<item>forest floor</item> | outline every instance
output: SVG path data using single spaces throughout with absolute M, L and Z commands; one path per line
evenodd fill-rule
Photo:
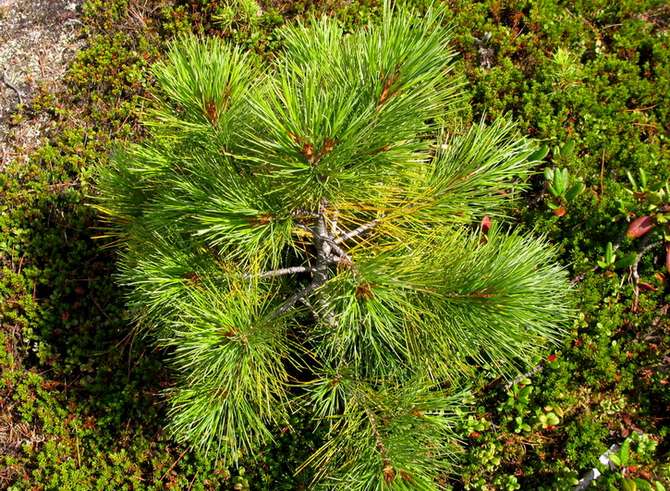
M 26 155 L 40 144 L 48 119 L 42 114 L 34 118 L 11 122 L 16 105 L 27 105 L 38 90 L 57 91 L 71 59 L 82 44 L 79 34 L 81 24 L 77 13 L 81 0 L 0 0 L 0 170 L 12 159 Z

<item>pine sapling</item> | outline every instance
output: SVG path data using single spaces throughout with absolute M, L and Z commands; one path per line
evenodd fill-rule
M 458 447 L 455 430 L 469 378 L 479 369 L 510 376 L 538 360 L 547 344 L 558 341 L 569 315 L 567 278 L 548 242 L 502 227 L 509 204 L 515 202 L 538 163 L 536 145 L 520 136 L 509 119 L 460 125 L 459 112 L 467 102 L 462 79 L 454 71 L 449 31 L 438 8 L 421 17 L 387 5 L 380 22 L 348 35 L 329 18 L 284 29 L 284 51 L 269 65 L 218 39 L 180 38 L 153 71 L 157 82 L 155 106 L 146 116 L 147 140 L 118 151 L 111 164 L 100 169 L 98 208 L 109 220 L 108 234 L 119 245 L 119 277 L 138 328 L 162 347 L 174 368 L 175 385 L 167 394 L 171 405 L 169 428 L 178 440 L 236 463 L 241 453 L 253 456 L 296 411 L 307 413 L 326 433 L 324 444 L 304 465 L 314 469 L 315 484 L 330 489 L 441 489 Z

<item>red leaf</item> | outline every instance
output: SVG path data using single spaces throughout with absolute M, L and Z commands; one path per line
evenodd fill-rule
M 563 217 L 567 212 L 565 208 L 561 206 L 553 210 L 553 214 L 558 217 Z
M 486 217 L 485 215 L 481 221 L 481 229 L 483 234 L 487 234 L 491 226 L 492 222 L 491 223 L 491 218 L 487 215 Z
M 633 222 L 631 222 L 627 230 L 626 235 L 628 238 L 633 239 L 638 238 L 643 236 L 653 229 L 655 226 L 654 219 L 647 215 L 636 218 Z
M 640 290 L 645 291 L 655 291 L 658 289 L 657 288 L 649 283 L 641 281 L 639 281 L 638 284 Z
M 557 356 L 556 354 L 552 354 L 547 357 L 547 360 L 551 363 L 555 362 L 557 358 Z

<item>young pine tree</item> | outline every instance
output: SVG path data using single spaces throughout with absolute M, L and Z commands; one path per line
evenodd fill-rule
M 316 482 L 328 489 L 359 490 L 394 489 L 441 489 L 440 478 L 448 473 L 456 445 L 453 430 L 469 374 L 482 368 L 510 376 L 536 360 L 546 344 L 557 340 L 570 311 L 567 305 L 568 282 L 547 242 L 496 227 L 537 163 L 532 143 L 518 136 L 509 120 L 456 128 L 454 113 L 465 104 L 461 79 L 453 73 L 449 37 L 439 11 L 421 17 L 387 7 L 380 23 L 348 35 L 331 19 L 286 29 L 284 51 L 270 66 L 217 39 L 183 38 L 174 43 L 165 61 L 154 66 L 157 85 L 155 109 L 145 117 L 149 138 L 116 154 L 112 164 L 100 171 L 98 208 L 110 218 L 109 232 L 120 245 L 120 277 L 138 326 L 165 348 L 175 372 L 169 427 L 179 440 L 232 461 L 266 444 L 294 411 L 307 411 L 326 431 L 325 443 L 306 463 L 315 469 Z

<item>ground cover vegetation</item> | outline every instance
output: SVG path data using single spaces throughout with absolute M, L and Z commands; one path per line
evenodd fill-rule
M 474 404 L 456 428 L 462 444 L 458 470 L 442 483 L 457 489 L 571 489 L 583 473 L 596 466 L 603 472 L 594 488 L 632 489 L 667 484 L 669 384 L 666 239 L 667 185 L 670 174 L 668 142 L 670 83 L 669 11 L 663 2 L 452 2 L 446 3 L 458 68 L 466 74 L 471 102 L 462 122 L 493 122 L 506 115 L 519 122 L 519 131 L 544 143 L 548 152 L 520 202 L 510 211 L 517 228 L 548 235 L 574 283 L 578 314 L 563 345 L 547 353 L 536 371 L 510 385 L 485 368 L 472 388 Z M 15 121 L 49 115 L 49 141 L 31 155 L 29 162 L 7 166 L 0 174 L 1 331 L 0 356 L 0 486 L 21 489 L 308 489 L 312 474 L 294 472 L 325 439 L 296 413 L 273 443 L 242 457 L 237 468 L 176 443 L 163 429 L 168 407 L 161 394 L 174 385 L 173 373 L 163 364 L 163 355 L 150 344 L 129 336 L 131 320 L 113 276 L 116 258 L 111 250 L 100 248 L 100 217 L 91 204 L 93 167 L 106 164 L 113 148 L 145 137 L 139 115 L 156 104 L 147 95 L 156 82 L 149 67 L 164 57 L 170 39 L 190 31 L 218 36 L 269 63 L 285 44 L 280 28 L 292 20 L 325 14 L 338 20 L 347 33 L 380 18 L 382 6 L 376 2 L 268 2 L 259 6 L 252 2 L 85 2 L 81 18 L 86 45 L 67 72 L 67 90 L 60 94 L 43 93 L 15 113 Z M 621 445 L 607 470 L 597 458 L 613 444 Z M 425 13 L 427 3 L 418 1 L 404 2 Z

